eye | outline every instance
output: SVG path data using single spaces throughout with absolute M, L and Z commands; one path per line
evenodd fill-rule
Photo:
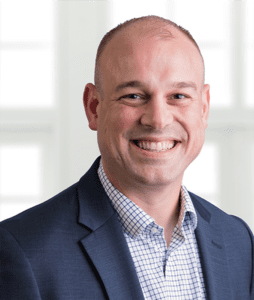
M 134 107 L 142 105 L 147 101 L 147 97 L 145 95 L 135 94 L 126 94 L 128 95 L 124 95 L 119 98 L 118 99 L 118 100 L 120 103 L 125 105 Z
M 129 95 L 125 95 L 120 98 L 121 100 L 121 98 L 130 99 L 140 99 L 141 97 L 139 95 L 135 94 L 127 94 Z
M 174 94 L 173 97 L 175 99 L 181 99 L 188 98 L 188 97 L 182 94 Z

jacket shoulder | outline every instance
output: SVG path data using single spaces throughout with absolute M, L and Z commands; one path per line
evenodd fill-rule
M 240 218 L 236 216 L 228 214 L 224 211 L 211 203 L 195 194 L 189 192 L 195 208 L 199 213 L 201 215 L 205 215 L 211 224 L 213 226 L 217 228 L 223 232 L 226 239 L 231 237 L 235 241 L 238 236 L 240 240 L 251 241 L 253 242 L 253 234 L 250 228 L 246 222 Z
M 43 232 L 44 229 L 49 228 L 58 224 L 67 224 L 73 219 L 77 220 L 78 208 L 78 202 L 76 194 L 77 187 L 78 183 L 75 184 L 66 189 L 48 200 L 26 210 L 10 218 L 0 222 L 0 227 L 10 232 L 14 235 L 19 235 L 24 232 L 28 233 L 37 232 Z

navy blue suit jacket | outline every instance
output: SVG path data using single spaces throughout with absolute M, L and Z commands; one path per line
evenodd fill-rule
M 0 300 L 20 299 L 43 300 L 72 300 L 85 299 L 98 300 L 102 299 L 121 300 L 138 300 L 144 299 L 131 256 L 115 211 L 112 207 L 97 175 L 99 160 L 98 158 L 89 171 L 82 177 L 80 181 L 53 198 L 14 217 L 0 223 Z M 195 232 L 200 252 L 202 265 L 208 298 L 212 300 L 245 300 L 254 299 L 253 284 L 253 259 L 254 243 L 252 233 L 247 225 L 238 218 L 228 215 L 206 201 L 190 193 L 198 218 L 198 225 Z

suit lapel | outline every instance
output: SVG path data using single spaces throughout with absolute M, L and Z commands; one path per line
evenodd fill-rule
M 90 229 L 91 233 L 82 239 L 81 243 L 94 265 L 102 280 L 110 300 L 115 300 L 144 299 L 143 295 L 128 246 L 124 236 L 116 213 L 110 204 L 109 200 L 101 184 L 97 174 L 97 170 L 99 165 L 99 159 L 97 159 L 91 168 L 80 180 L 78 189 L 79 207 L 79 223 L 84 225 Z
M 116 300 L 123 299 L 127 300 L 132 299 L 144 299 L 132 259 L 116 215 L 113 215 L 106 223 L 81 241 L 85 249 L 101 277 L 109 297 L 109 299 Z
M 218 229 L 212 225 L 212 216 L 200 202 L 197 198 L 197 196 L 190 193 L 193 203 L 197 213 L 198 221 L 198 225 L 195 232 L 199 250 L 202 268 L 204 276 L 205 283 L 207 295 L 209 300 L 226 299 L 232 299 L 231 290 L 231 286 L 229 273 L 228 268 L 228 264 L 224 240 L 223 238 L 222 231 Z
M 81 243 L 84 249 L 89 256 L 102 280 L 110 299 L 115 300 L 144 299 L 131 256 L 119 222 L 116 214 L 110 203 L 97 175 L 97 171 L 99 164 L 99 157 L 88 172 L 81 178 L 78 188 L 79 210 L 79 223 L 89 228 L 91 233 L 82 239 Z M 209 300 L 228 299 L 232 298 L 224 240 L 221 230 L 217 229 L 213 224 L 212 216 L 201 203 L 196 195 L 190 193 L 198 218 L 198 225 L 195 232 L 199 249 L 207 294 Z

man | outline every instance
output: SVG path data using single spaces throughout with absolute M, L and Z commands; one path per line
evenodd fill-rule
M 199 197 L 187 191 L 182 185 L 183 172 L 199 153 L 203 145 L 209 110 L 209 85 L 204 84 L 204 64 L 199 48 L 188 32 L 170 21 L 153 16 L 130 20 L 112 30 L 103 38 L 97 53 L 95 73 L 95 85 L 87 83 L 84 93 L 84 104 L 90 128 L 97 131 L 101 155 L 80 181 L 48 201 L 1 223 L 1 273 L 0 295 L 2 299 L 180 299 L 254 299 L 253 284 L 253 236 L 248 226 L 239 218 L 228 215 Z

